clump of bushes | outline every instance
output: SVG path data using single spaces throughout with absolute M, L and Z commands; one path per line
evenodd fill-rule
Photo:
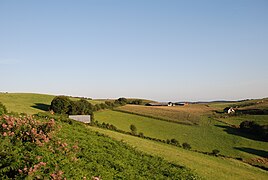
M 8 115 L 4 115 L 0 117 L 0 144 L 1 142 L 0 151 L 1 162 L 0 169 L 0 177 L 4 179 L 50 179 L 64 179 L 64 172 L 59 169 L 57 162 L 62 158 L 62 153 L 66 157 L 70 156 L 75 157 L 73 149 L 68 144 L 53 137 L 54 131 L 56 128 L 55 121 L 52 119 L 42 122 L 32 118 L 32 116 L 24 116 L 16 117 Z
M 182 144 L 182 147 L 187 150 L 190 150 L 191 149 L 191 145 L 185 142 Z
M 4 104 L 3 105 L 0 101 L 0 115 L 7 113 L 7 109 Z
M 220 151 L 216 149 L 215 149 L 213 150 L 212 151 L 212 155 L 218 156 L 220 152 Z
M 81 99 L 78 101 L 71 101 L 68 97 L 64 96 L 58 96 L 54 98 L 51 103 L 50 110 L 54 110 L 52 111 L 59 114 L 78 115 L 82 115 L 93 114 L 94 106 L 86 100 L 85 99 Z

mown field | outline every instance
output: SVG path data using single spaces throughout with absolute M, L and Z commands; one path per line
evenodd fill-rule
M 258 157 L 257 151 L 263 151 L 267 152 L 268 148 L 268 142 L 257 141 L 244 137 L 235 130 L 230 128 L 223 123 L 217 121 L 212 118 L 204 117 L 200 118 L 200 125 L 196 126 L 185 125 L 173 123 L 168 122 L 131 114 L 109 110 L 98 112 L 95 113 L 95 119 L 100 122 L 110 123 L 114 125 L 118 128 L 126 131 L 130 131 L 129 127 L 133 123 L 137 128 L 138 132 L 142 132 L 145 136 L 154 137 L 161 139 L 169 139 L 173 138 L 177 139 L 181 143 L 185 142 L 189 143 L 192 147 L 194 149 L 207 152 L 210 152 L 214 149 L 218 149 L 220 153 L 228 156 L 237 157 L 250 158 L 254 158 Z M 253 153 L 246 152 L 247 147 L 257 152 Z
M 174 163 L 181 164 L 193 170 L 199 175 L 205 179 L 212 179 L 210 180 L 219 179 L 224 179 L 241 180 L 239 179 L 247 180 L 247 179 L 251 180 L 255 179 L 264 180 L 268 178 L 268 172 L 251 166 L 240 161 L 224 158 L 215 157 L 202 154 L 186 150 L 176 147 L 169 145 L 135 137 L 108 130 L 98 128 L 89 126 L 89 129 L 99 132 L 103 133 L 119 141 L 125 142 L 139 150 L 140 150 L 149 154 L 156 155 L 162 157 L 167 160 Z
M 12 111 L 20 113 L 35 114 L 35 113 L 47 111 L 48 108 L 51 103 L 52 99 L 56 96 L 43 94 L 23 93 L 0 93 L 0 102 L 2 102 L 7 107 L 8 111 Z M 101 103 L 104 101 L 94 100 L 88 100 L 90 103 L 95 104 Z M 70 98 L 73 100 L 79 100 L 79 98 Z
M 208 115 L 206 114 L 211 114 L 213 109 L 207 106 L 208 105 L 198 104 L 189 104 L 191 105 L 179 106 L 172 107 L 162 106 L 149 106 L 129 105 L 119 107 L 115 110 L 118 110 L 135 114 L 141 115 L 158 119 L 166 120 L 172 122 L 194 125 L 192 124 L 199 124 L 199 123 L 201 116 Z

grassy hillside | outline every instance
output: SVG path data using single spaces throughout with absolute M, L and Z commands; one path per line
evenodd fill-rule
M 159 119 L 161 119 L 173 122 L 177 122 L 187 124 L 198 124 L 200 119 L 200 116 L 203 115 L 212 113 L 212 109 L 202 104 L 193 104 L 195 105 L 177 106 L 173 107 L 163 106 L 146 106 L 132 105 L 128 105 L 117 108 L 117 109 L 121 111 L 128 112 L 140 115 L 142 115 Z
M 261 170 L 257 168 L 248 165 L 239 161 L 224 158 L 220 158 L 206 155 L 190 151 L 180 148 L 160 143 L 155 142 L 148 140 L 123 134 L 116 132 L 102 129 L 94 127 L 87 127 L 95 131 L 103 133 L 117 140 L 125 142 L 139 150 L 143 151 L 150 154 L 155 155 L 162 157 L 167 160 L 174 163 L 182 164 L 192 169 L 201 176 L 206 179 L 245 179 L 243 180 L 252 179 L 256 179 L 263 180 L 267 179 L 268 175 L 267 171 Z
M 186 142 L 190 144 L 195 149 L 203 151 L 210 152 L 214 149 L 220 150 L 220 153 L 226 155 L 235 157 L 252 158 L 258 157 L 254 154 L 238 150 L 238 148 L 252 148 L 256 150 L 263 151 L 267 151 L 268 149 L 267 142 L 257 141 L 251 139 L 245 138 L 239 134 L 234 134 L 237 133 L 224 124 L 207 117 L 202 117 L 200 121 L 200 125 L 196 126 L 192 126 L 172 123 L 168 122 L 145 117 L 131 114 L 108 110 L 104 111 L 95 113 L 95 119 L 100 122 L 104 122 L 109 123 L 114 125 L 118 128 L 126 131 L 130 131 L 129 127 L 133 123 L 137 128 L 138 132 L 143 132 L 145 136 L 154 137 L 161 139 L 169 139 L 173 138 L 178 139 L 180 143 Z
M 2 102 L 7 108 L 9 112 L 13 111 L 14 112 L 31 114 L 35 114 L 35 113 L 47 111 L 50 104 L 52 100 L 55 96 L 51 95 L 40 94 L 26 93 L 0 93 L 0 102 Z M 88 100 L 90 103 L 95 104 L 101 103 L 104 101 L 92 100 Z M 79 98 L 70 98 L 73 100 L 79 100 Z
M 51 116 L 42 115 L 34 118 L 28 117 L 24 117 L 20 118 L 9 116 L 0 117 L 1 128 L 0 129 L 0 153 L 1 157 L 0 174 L 1 178 L 6 179 L 10 178 L 15 179 L 49 179 L 61 179 L 65 178 L 70 179 L 89 179 L 93 176 L 101 177 L 102 180 L 109 179 L 199 179 L 190 170 L 176 164 L 169 163 L 163 159 L 144 154 L 134 149 L 122 142 L 116 141 L 110 138 L 88 130 L 85 125 L 65 118 L 53 116 L 56 121 L 49 120 Z

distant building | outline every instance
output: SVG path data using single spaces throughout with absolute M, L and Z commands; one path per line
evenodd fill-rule
M 228 114 L 235 113 L 235 111 L 232 107 L 228 109 Z
M 229 114 L 234 113 L 235 113 L 235 111 L 233 107 L 226 107 L 224 110 L 224 112 Z
M 166 102 L 162 103 L 147 103 L 146 106 L 175 106 L 175 104 L 171 102 L 165 103 Z
M 85 123 L 90 123 L 91 121 L 91 116 L 89 115 L 69 115 L 70 120 L 71 119 Z

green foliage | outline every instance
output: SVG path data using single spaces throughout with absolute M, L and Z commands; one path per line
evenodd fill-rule
M 189 150 L 191 149 L 191 145 L 185 142 L 182 144 L 182 146 L 183 148 Z
M 0 102 L 0 115 L 7 113 L 7 109 L 6 109 L 5 105 Z
M 74 121 L 72 125 L 66 121 L 66 117 L 62 115 L 52 115 L 47 113 L 43 113 L 34 116 L 36 120 L 29 116 L 18 117 L 8 116 L 1 117 L 0 122 L 0 159 L 0 178 L 5 179 L 81 179 L 85 178 L 89 179 L 93 176 L 101 177 L 103 179 L 146 179 L 150 178 L 161 179 L 196 179 L 199 178 L 189 170 L 179 165 L 169 163 L 160 158 L 147 155 L 140 152 L 122 142 L 116 141 L 101 134 L 89 131 L 87 127 L 80 123 Z M 55 117 L 55 121 L 51 119 L 51 117 Z
M 130 127 L 131 133 L 133 134 L 137 134 L 137 129 L 135 125 L 131 124 Z
M 217 155 L 221 152 L 219 150 L 215 149 L 213 150 L 212 151 L 212 155 L 218 156 Z
M 58 96 L 54 98 L 51 103 L 50 109 L 54 111 L 55 113 L 62 114 L 67 114 L 70 110 L 71 105 L 72 105 L 71 101 L 68 97 L 64 96 Z
M 130 100 L 127 102 L 128 104 L 141 105 L 143 104 L 143 101 L 140 99 L 133 99 L 135 100 Z

